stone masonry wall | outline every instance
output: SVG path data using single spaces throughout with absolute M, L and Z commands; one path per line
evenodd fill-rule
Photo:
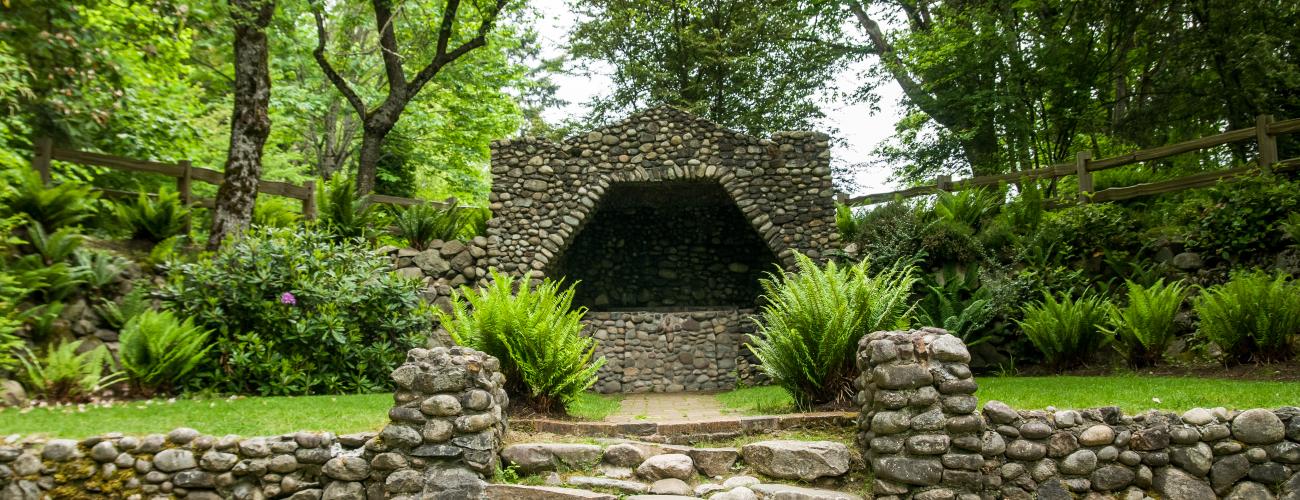
M 175 498 L 192 499 L 243 499 L 288 498 L 296 500 L 390 498 L 468 499 L 480 497 L 485 487 L 482 480 L 496 468 L 506 426 L 503 410 L 507 404 L 497 360 L 480 352 L 461 348 L 411 349 L 406 363 L 392 373 L 398 385 L 389 423 L 381 432 L 344 435 L 305 432 L 269 437 L 208 436 L 187 428 L 141 437 L 111 434 L 80 440 L 8 440 L 0 446 L 0 498 L 7 500 L 39 500 L 48 498 L 109 499 Z
M 988 402 L 981 413 L 976 411 L 975 384 L 968 367 L 969 354 L 961 340 L 941 330 L 931 328 L 902 332 L 875 332 L 861 340 L 857 357 L 860 412 L 858 442 L 874 474 L 876 498 L 961 499 L 993 498 L 1024 499 L 1108 498 L 1189 500 L 1222 498 L 1300 500 L 1300 408 L 1290 407 L 1273 410 L 1193 409 L 1181 414 L 1154 411 L 1129 417 L 1114 407 L 1081 410 L 1017 411 L 997 401 Z
M 753 371 L 752 365 L 742 356 L 745 334 L 753 332 L 753 325 L 749 318 L 753 309 L 670 312 L 589 312 L 585 319 L 588 325 L 585 334 L 597 338 L 597 356 L 604 356 L 608 362 L 598 371 L 597 391 L 604 393 L 633 392 L 674 392 L 730 389 L 734 387 L 738 373 Z
M 817 259 L 839 244 L 834 225 L 834 205 L 829 162 L 829 137 L 813 132 L 781 132 L 768 139 L 752 138 L 666 106 L 637 113 L 620 122 L 559 143 L 537 138 L 495 141 L 492 145 L 493 187 L 489 199 L 494 217 L 488 221 L 488 265 L 501 271 L 538 278 L 546 276 L 544 269 L 567 249 L 612 185 L 623 183 L 656 183 L 668 181 L 715 182 L 722 186 L 759 236 L 785 265 L 792 264 L 796 250 Z

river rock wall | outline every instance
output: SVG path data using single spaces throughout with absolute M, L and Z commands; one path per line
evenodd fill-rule
M 856 360 L 861 371 L 856 403 L 860 405 L 858 443 L 873 473 L 876 498 L 1048 499 L 1103 498 L 1191 500 L 1220 498 L 1300 500 L 1300 407 L 1231 411 L 1226 409 L 1193 409 L 1181 414 L 1154 411 L 1131 416 L 1114 407 L 1081 410 L 1019 411 L 993 400 L 977 411 L 976 384 L 967 365 L 970 355 L 960 339 L 936 328 L 900 332 L 877 332 L 862 338 Z
M 79 440 L 16 440 L 0 445 L 0 498 L 8 500 L 40 500 L 48 498 L 128 498 L 241 499 L 286 498 L 298 500 L 380 498 L 428 498 L 465 499 L 482 497 L 485 487 L 483 480 L 496 469 L 506 427 L 504 412 L 507 401 L 497 360 L 480 352 L 458 347 L 410 350 L 406 362 L 392 373 L 398 388 L 388 424 L 381 432 L 344 435 L 305 432 L 269 437 L 208 436 L 187 428 L 141 437 L 111 434 Z

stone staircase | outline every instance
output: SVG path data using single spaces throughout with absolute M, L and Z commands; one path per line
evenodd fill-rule
M 620 442 L 604 447 L 592 444 L 525 443 L 507 446 L 500 455 L 510 468 L 527 479 L 541 478 L 545 485 L 499 483 L 487 486 L 487 498 L 495 500 L 614 500 L 620 498 L 643 500 L 707 499 L 712 500 L 862 500 L 862 495 L 842 490 L 852 457 L 844 444 L 826 441 L 761 441 L 734 448 L 704 448 L 637 442 Z M 801 485 L 789 484 L 780 481 L 800 481 Z

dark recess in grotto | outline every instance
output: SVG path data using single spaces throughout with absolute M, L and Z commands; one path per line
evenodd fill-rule
M 588 221 L 546 275 L 561 276 L 569 283 L 577 281 L 575 304 L 599 311 L 638 310 L 693 310 L 754 307 L 761 293 L 760 279 L 776 269 L 777 258 L 722 187 L 714 181 L 697 182 L 679 181 L 647 183 L 618 183 L 609 187 Z

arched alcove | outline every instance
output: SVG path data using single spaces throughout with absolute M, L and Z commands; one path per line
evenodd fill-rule
M 761 292 L 759 279 L 776 268 L 778 260 L 728 194 L 715 180 L 677 180 L 654 182 L 624 182 L 612 184 L 567 247 L 552 264 L 546 274 L 578 283 L 574 303 L 596 311 L 642 310 L 686 310 L 754 307 Z

